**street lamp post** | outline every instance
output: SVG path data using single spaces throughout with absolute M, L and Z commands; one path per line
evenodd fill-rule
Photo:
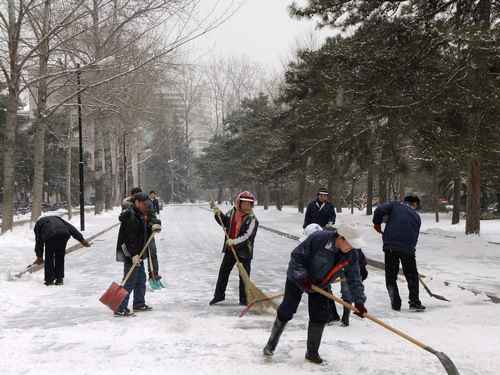
M 81 231 L 85 231 L 85 216 L 84 177 L 84 160 L 83 145 L 82 122 L 82 109 L 81 92 L 80 94 L 81 86 L 81 75 L 80 64 L 75 65 L 77 69 L 76 73 L 77 77 L 77 85 L 78 121 L 79 147 L 79 189 L 80 211 L 80 227 Z

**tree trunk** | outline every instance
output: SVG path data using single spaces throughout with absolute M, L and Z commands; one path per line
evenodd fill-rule
M 276 209 L 281 212 L 283 205 L 282 187 L 280 183 L 276 191 Z M 500 193 L 499 196 L 500 198 Z
M 373 165 L 371 159 L 369 161 L 367 179 L 367 198 L 366 215 L 372 216 L 371 215 L 373 214 L 373 210 L 372 206 L 373 202 L 373 184 L 374 186 Z
M 480 175 L 480 162 L 477 158 L 470 161 L 469 172 L 467 202 L 466 229 L 466 234 L 480 234 L 480 217 L 481 211 L 480 198 L 481 194 L 480 185 L 481 180 Z
M 31 221 L 34 222 L 41 216 L 41 207 L 43 195 L 45 164 L 45 144 L 46 122 L 46 112 L 48 89 L 48 83 L 46 78 L 42 78 L 38 83 L 37 92 L 37 99 L 34 125 L 35 123 L 33 164 L 34 172 L 32 187 L 32 206 Z M 49 38 L 45 38 L 40 45 L 39 52 L 39 64 L 38 71 L 39 77 L 46 77 L 48 70 L 49 48 Z M 44 3 L 43 15 L 41 20 L 42 24 L 41 37 L 47 35 L 49 28 L 50 0 L 46 0 Z
M 98 120 L 94 127 L 95 135 L 95 176 L 94 180 L 95 198 L 95 215 L 100 214 L 104 209 L 105 191 L 104 193 L 105 188 L 104 173 L 105 175 L 104 154 L 103 148 L 104 144 L 104 132 L 103 128 L 105 125 L 101 118 L 98 118 Z
M 432 192 L 433 200 L 433 207 L 435 215 L 435 219 L 436 223 L 439 223 L 439 197 L 438 176 L 438 169 L 437 164 L 433 166 L 432 174 L 433 194 Z
M 378 204 L 382 204 L 387 201 L 387 177 L 385 171 L 384 172 L 382 165 L 379 169 L 378 182 Z
M 3 161 L 3 190 L 2 213 L 2 233 L 13 229 L 13 214 L 15 171 L 15 147 L 17 124 L 17 116 L 18 102 L 17 87 L 9 86 L 9 93 L 7 101 L 7 108 L 6 125 L 4 130 Z
M 223 203 L 223 193 L 224 191 L 223 186 L 218 186 L 217 197 L 217 201 L 219 205 Z
M 460 221 L 460 216 L 461 194 L 461 181 L 460 172 L 457 172 L 457 175 L 455 176 L 453 184 L 454 184 L 453 189 L 453 206 L 452 221 L 452 225 L 458 224 Z
M 305 169 L 303 169 L 298 173 L 297 186 L 297 204 L 298 210 L 300 213 L 304 213 L 305 202 L 305 196 L 306 178 Z
M 104 165 L 105 169 L 104 178 L 104 188 L 105 186 L 104 195 L 104 209 L 107 211 L 111 210 L 113 206 L 113 180 L 112 165 L 111 144 L 110 127 L 111 123 L 108 123 L 104 131 L 104 138 L 103 142 L 104 150 Z
M 264 210 L 268 210 L 269 209 L 270 193 L 269 186 L 266 184 L 264 184 L 263 189 L 264 196 L 264 200 L 263 204 L 264 206 Z

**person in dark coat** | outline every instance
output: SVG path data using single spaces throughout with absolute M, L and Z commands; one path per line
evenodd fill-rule
M 124 263 L 124 278 L 133 266 L 135 270 L 125 284 L 124 287 L 129 293 L 115 313 L 115 315 L 122 316 L 127 316 L 131 315 L 128 305 L 130 293 L 134 291 L 133 308 L 134 311 L 149 311 L 153 309 L 145 303 L 146 283 L 146 275 L 143 261 L 148 255 L 146 251 L 141 257 L 140 253 L 152 233 L 161 231 L 161 221 L 150 216 L 150 207 L 148 195 L 142 191 L 134 195 L 133 200 L 133 206 L 122 212 L 119 217 L 121 223 L 119 231 L 116 252 L 116 260 Z
M 321 364 L 322 360 L 318 353 L 324 328 L 329 319 L 329 299 L 318 293 L 313 292 L 311 288 L 315 285 L 326 290 L 333 281 L 343 272 L 350 289 L 357 310 L 356 314 L 363 318 L 367 311 L 364 304 L 366 299 L 360 273 L 358 254 L 343 236 L 334 230 L 324 230 L 313 233 L 293 250 L 288 267 L 284 298 L 277 311 L 277 316 L 272 329 L 270 337 L 263 351 L 265 356 L 273 355 L 281 335 L 286 325 L 293 317 L 297 310 L 304 292 L 308 293 L 309 323 L 308 327 L 307 348 L 305 358 L 312 363 Z
M 153 190 L 149 192 L 149 199 L 151 200 L 153 207 L 154 212 L 158 215 L 160 214 L 160 205 L 159 201 L 157 197 L 157 193 Z
M 317 198 L 309 203 L 306 210 L 303 226 L 304 229 L 309 225 L 314 223 L 319 224 L 323 228 L 328 224 L 335 225 L 336 218 L 336 214 L 334 205 L 329 201 L 329 193 L 327 189 L 320 189 L 317 194 Z
M 58 216 L 43 216 L 36 223 L 34 229 L 36 243 L 35 246 L 36 259 L 34 263 L 38 265 L 44 264 L 44 273 L 45 285 L 49 286 L 54 284 L 59 285 L 63 285 L 66 247 L 68 241 L 70 237 L 74 238 L 84 246 L 89 247 L 90 243 L 84 239 L 83 235 L 72 225 Z M 45 249 L 45 262 L 43 258 L 44 247 Z
M 213 208 L 216 222 L 225 228 L 230 238 L 226 238 L 223 249 L 224 256 L 220 268 L 213 299 L 208 304 L 213 305 L 225 299 L 225 293 L 230 273 L 236 263 L 236 260 L 230 248 L 233 247 L 236 251 L 238 258 L 249 275 L 251 270 L 251 261 L 253 257 L 253 250 L 255 237 L 257 232 L 259 223 L 253 212 L 253 206 L 256 198 L 248 190 L 238 194 L 233 207 L 228 213 L 224 214 L 217 208 Z M 244 283 L 240 276 L 239 289 L 239 301 L 240 305 L 247 305 L 247 301 Z
M 154 238 L 153 238 L 149 245 L 148 254 L 148 271 L 149 279 L 159 280 L 162 278 L 159 274 L 159 264 L 158 259 L 156 242 Z M 122 210 L 126 210 L 134 206 L 134 198 L 135 194 L 143 192 L 140 187 L 134 187 L 131 191 L 129 196 L 125 198 L 122 202 Z M 151 200 L 151 192 L 148 201 L 149 212 L 150 220 L 153 222 L 158 219 L 156 217 L 157 212 L 159 213 L 154 206 L 154 204 Z
M 393 310 L 400 311 L 401 307 L 401 300 L 397 284 L 397 276 L 399 272 L 399 265 L 401 261 L 404 275 L 407 281 L 409 292 L 409 302 L 410 310 L 417 311 L 424 311 L 425 309 L 419 298 L 419 279 L 415 256 L 421 223 L 421 219 L 417 211 L 420 205 L 420 199 L 416 196 L 407 196 L 403 202 L 395 201 L 383 204 L 377 207 L 374 213 L 373 218 L 374 229 L 383 235 L 383 250 L 385 254 L 385 269 L 386 285 Z M 383 232 L 381 224 L 386 221 L 385 229 Z

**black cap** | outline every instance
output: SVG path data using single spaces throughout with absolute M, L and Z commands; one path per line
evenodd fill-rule
M 139 187 L 134 187 L 131 191 L 131 195 L 133 196 L 138 193 L 142 192 L 142 189 Z
M 136 201 L 147 201 L 149 198 L 148 194 L 144 192 L 139 192 L 135 194 L 134 193 L 133 200 Z
M 411 204 L 415 203 L 417 206 L 417 208 L 420 208 L 420 200 L 418 196 L 414 195 L 409 195 L 404 198 L 404 202 L 410 203 Z
M 318 190 L 318 194 L 324 194 L 329 195 L 328 189 L 325 188 L 321 188 Z

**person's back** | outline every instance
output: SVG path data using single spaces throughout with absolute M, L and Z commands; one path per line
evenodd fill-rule
M 403 202 L 391 202 L 379 206 L 375 211 L 373 220 L 374 224 L 380 224 L 387 214 L 388 220 L 383 235 L 384 248 L 389 248 L 395 250 L 400 250 L 414 252 L 417 244 L 421 222 L 420 216 L 413 207 Z

